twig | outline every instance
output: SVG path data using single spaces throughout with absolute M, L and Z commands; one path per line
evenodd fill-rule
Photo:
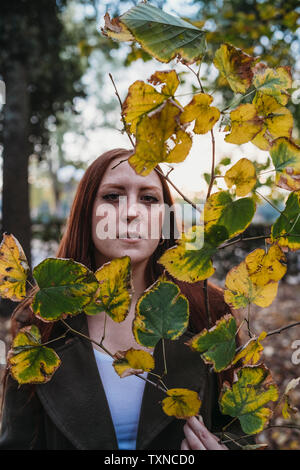
M 128 136 L 133 147 L 135 147 L 135 145 L 133 141 L 129 131 L 128 131 L 125 119 L 122 113 L 121 111 L 121 113 L 122 120 L 124 127 L 124 128 Z M 112 76 L 110 72 L 109 75 L 109 76 L 112 82 L 115 89 L 115 94 L 116 94 L 120 104 L 122 111 L 122 102 L 121 100 L 115 84 Z
M 60 319 L 65 326 L 71 331 L 74 333 L 95 344 L 102 349 L 111 357 L 116 360 L 116 356 L 111 353 L 102 345 L 88 336 L 76 330 L 71 327 L 62 319 Z M 159 384 L 152 381 L 147 378 L 141 376 L 140 374 L 134 373 L 135 376 L 149 383 L 165 393 L 166 393 L 166 390 L 159 385 Z

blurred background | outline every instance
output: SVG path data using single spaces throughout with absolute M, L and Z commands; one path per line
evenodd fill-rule
M 111 72 L 122 102 L 126 97 L 129 86 L 136 80 L 147 80 L 155 70 L 176 69 L 181 83 L 176 95 L 183 105 L 187 104 L 198 85 L 195 77 L 188 68 L 173 61 L 163 64 L 153 59 L 136 44 L 116 42 L 101 35 L 100 28 L 104 26 L 104 16 L 107 11 L 111 18 L 121 14 L 139 2 L 118 0 L 12 0 L 0 3 L 0 157 L 1 173 L 0 214 L 1 240 L 3 232 L 12 233 L 20 242 L 32 268 L 47 257 L 53 256 L 60 241 L 78 183 L 87 167 L 103 152 L 116 147 L 131 148 L 128 136 L 122 132 L 119 103 L 109 74 Z M 207 32 L 208 49 L 201 67 L 201 78 L 206 92 L 213 94 L 215 106 L 224 106 L 232 99 L 232 93 L 219 78 L 217 69 L 211 64 L 214 54 L 221 43 L 228 42 L 254 56 L 259 56 L 271 67 L 286 65 L 291 67 L 293 78 L 293 88 L 288 106 L 294 117 L 293 139 L 299 144 L 300 112 L 300 8 L 297 0 L 151 0 L 150 3 L 173 15 L 188 19 Z M 278 296 L 269 308 L 252 310 L 254 332 L 269 331 L 300 320 L 300 252 L 288 252 L 288 271 L 279 284 Z M 261 175 L 256 189 L 279 209 L 283 208 L 289 192 L 273 186 L 274 174 L 268 152 L 262 151 L 250 143 L 239 146 L 224 142 L 224 133 L 216 125 L 215 130 L 217 165 L 216 172 L 223 175 L 229 166 L 242 157 L 251 158 Z M 174 165 L 170 178 L 177 187 L 196 204 L 203 204 L 206 195 L 211 164 L 211 141 L 208 135 L 195 135 L 192 150 L 184 163 Z M 300 376 L 300 366 L 292 363 L 293 345 L 300 337 L 300 328 L 296 327 L 266 339 L 263 360 L 272 370 L 281 392 L 290 379 Z M 241 242 L 220 251 L 213 261 L 217 272 L 209 279 L 223 287 L 227 272 L 255 248 L 263 246 L 264 242 L 258 240 L 250 243 Z M 273 427 L 259 436 L 260 441 L 268 443 L 270 449 L 300 449 L 300 432 L 290 427 L 285 428 Z M 279 213 L 262 198 L 257 201 L 257 211 L 252 224 L 245 232 L 245 236 L 266 235 Z M 5 366 L 3 350 L 10 346 L 10 316 L 16 304 L 0 298 L 0 373 L 2 377 Z M 195 211 L 185 211 L 185 223 L 189 225 L 196 222 Z M 292 394 L 295 405 L 300 406 L 300 386 Z M 171 188 L 175 202 L 184 207 L 182 198 Z M 214 190 L 225 187 L 222 179 L 217 178 Z M 288 422 L 292 425 L 300 425 L 300 418 L 296 415 Z M 280 413 L 276 413 L 275 425 L 283 424 Z

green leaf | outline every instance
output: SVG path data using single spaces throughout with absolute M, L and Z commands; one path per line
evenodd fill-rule
M 80 313 L 81 309 L 90 302 L 99 287 L 99 284 L 93 272 L 81 263 L 76 262 L 71 259 L 51 258 L 47 258 L 34 268 L 33 275 L 37 282 L 40 289 L 36 294 L 32 304 L 32 308 L 35 315 L 45 321 L 55 321 L 66 315 L 75 315 Z
M 205 329 L 203 330 L 186 343 L 191 349 L 199 352 L 204 361 L 209 364 L 213 364 L 215 372 L 219 372 L 229 367 L 234 357 L 236 348 L 236 339 L 237 327 L 235 319 L 232 315 L 225 315 L 209 330 Z
M 291 190 L 300 190 L 300 147 L 293 142 L 286 138 L 282 137 L 274 140 L 270 152 L 270 153 L 276 172 L 276 185 L 284 189 Z
M 161 276 L 139 299 L 136 306 L 136 315 L 133 324 L 133 332 L 137 343 L 147 347 L 154 347 L 160 339 L 164 339 L 175 340 L 182 335 L 188 326 L 189 312 L 189 306 L 187 298 L 182 294 L 178 286 L 173 282 L 164 280 Z
M 39 329 L 34 325 L 30 325 L 20 330 L 13 340 L 12 347 L 8 354 L 8 364 L 10 369 L 10 373 L 19 384 L 25 384 L 29 383 L 34 384 L 44 383 L 50 380 L 56 370 L 60 365 L 61 361 L 55 351 L 52 349 L 41 345 L 41 337 Z
M 144 50 L 161 62 L 167 63 L 176 57 L 180 58 L 183 63 L 191 64 L 203 57 L 206 48 L 205 33 L 197 27 L 192 24 L 172 15 L 171 15 L 148 3 L 140 3 L 119 17 L 115 18 L 111 21 L 106 20 L 105 28 L 101 28 L 102 33 L 115 39 L 123 40 L 127 41 L 133 38 L 142 46 Z
M 252 198 L 241 198 L 234 201 L 229 191 L 218 191 L 210 196 L 205 205 L 204 210 L 204 217 L 205 231 L 208 232 L 214 225 L 223 226 L 226 230 L 228 234 L 227 239 L 235 236 L 244 231 L 250 223 L 255 213 L 255 204 Z
M 300 190 L 292 192 L 287 199 L 285 208 L 282 213 L 279 217 L 275 222 L 271 228 L 271 243 L 276 242 L 279 246 L 284 247 L 288 247 L 292 251 L 298 250 L 300 247 Z
M 226 381 L 221 394 L 220 403 L 220 408 L 222 413 L 239 419 L 243 431 L 247 434 L 255 434 L 263 430 L 264 427 L 272 416 L 272 411 L 265 407 L 266 403 L 278 400 L 278 390 L 276 385 L 271 381 L 271 377 L 268 369 L 264 365 L 258 366 L 246 366 L 237 371 L 238 380 L 232 385 L 231 389 Z

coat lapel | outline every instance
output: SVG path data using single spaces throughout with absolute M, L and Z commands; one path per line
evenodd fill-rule
M 51 346 L 57 351 L 62 363 L 50 381 L 37 387 L 37 393 L 47 413 L 58 428 L 72 443 L 77 449 L 94 450 L 98 449 L 109 450 L 118 449 L 117 439 L 105 392 L 97 366 L 91 342 L 78 336 L 74 335 L 58 346 Z M 186 333 L 175 341 L 165 341 L 165 349 L 168 372 L 164 382 L 168 388 L 187 388 L 199 392 L 201 399 L 204 393 L 205 383 L 205 366 L 198 353 L 192 351 L 183 343 L 190 337 Z M 145 449 L 152 439 L 157 435 L 175 418 L 167 416 L 163 411 L 160 402 L 167 395 L 146 381 L 142 402 L 137 435 L 137 449 Z M 162 346 L 161 340 L 154 349 L 155 368 L 153 372 L 161 375 L 164 368 Z M 88 329 L 85 314 L 69 319 L 69 325 L 88 336 Z M 149 374 L 149 380 L 153 377 Z

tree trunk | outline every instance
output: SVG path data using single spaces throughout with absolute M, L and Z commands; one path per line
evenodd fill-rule
M 29 125 L 30 107 L 28 87 L 25 67 L 20 61 L 15 61 L 8 65 L 4 75 L 4 79 L 6 86 L 6 103 L 4 107 L 3 157 L 3 181 L 2 204 L 2 216 L 1 239 L 4 232 L 11 233 L 17 238 L 23 249 L 27 258 L 29 264 L 31 267 L 31 225 L 29 199 L 28 166 L 30 152 L 29 137 Z M 16 302 L 6 301 L 2 301 L 1 304 L 0 314 L 5 316 L 16 306 Z

